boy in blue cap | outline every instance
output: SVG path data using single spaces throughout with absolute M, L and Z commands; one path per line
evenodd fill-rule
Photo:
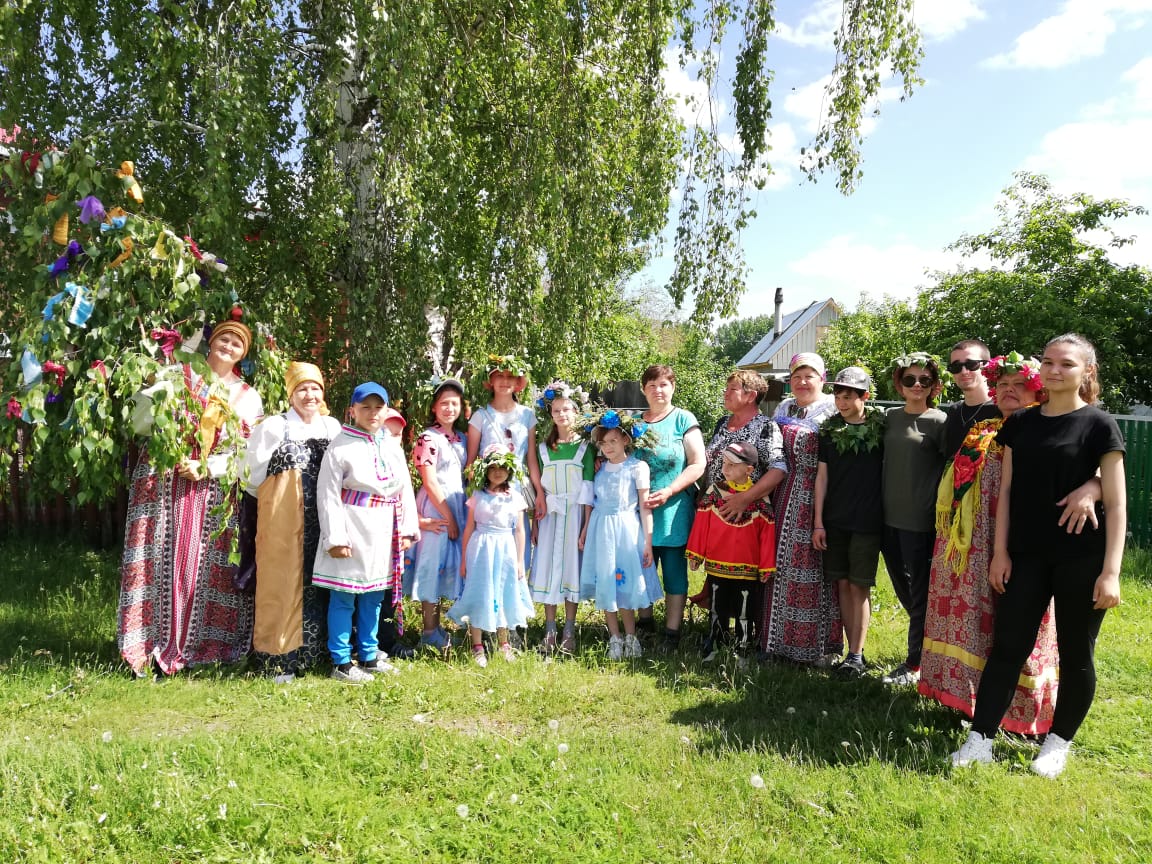
M 314 567 L 313 584 L 330 590 L 328 621 L 328 646 L 334 667 L 332 677 L 346 683 L 362 685 L 377 675 L 396 671 L 377 651 L 381 604 L 387 591 L 400 584 L 404 552 L 419 535 L 414 495 L 402 451 L 383 427 L 389 415 L 387 391 L 376 382 L 367 382 L 354 389 L 350 414 L 355 425 L 344 425 L 325 453 L 316 485 L 321 536 Z M 356 652 L 361 665 L 352 665 L 352 624 L 355 616 Z

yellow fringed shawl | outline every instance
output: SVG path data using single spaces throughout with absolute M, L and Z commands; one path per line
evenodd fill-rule
M 979 505 L 983 471 L 988 453 L 996 448 L 995 437 L 1002 423 L 1002 417 L 976 423 L 965 438 L 955 457 L 948 464 L 939 485 L 936 504 L 936 530 L 938 535 L 947 537 L 944 559 L 959 573 L 967 569 L 977 509 Z M 962 476 L 957 478 L 957 466 L 960 462 Z

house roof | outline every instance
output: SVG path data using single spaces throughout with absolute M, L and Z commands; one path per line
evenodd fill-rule
M 814 301 L 804 308 L 787 314 L 782 317 L 781 332 L 778 337 L 771 330 L 744 355 L 736 365 L 740 367 L 767 364 L 780 349 L 785 344 L 818 316 L 828 303 L 833 302 L 830 298 L 823 301 Z

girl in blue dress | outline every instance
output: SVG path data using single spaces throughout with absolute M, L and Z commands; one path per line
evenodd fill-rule
M 584 553 L 581 566 L 581 598 L 594 600 L 598 609 L 603 611 L 609 632 L 608 657 L 613 660 L 642 657 L 642 649 L 636 635 L 635 610 L 647 607 L 662 594 L 653 564 L 652 535 L 652 513 L 645 502 L 650 483 L 648 466 L 632 455 L 635 433 L 643 434 L 643 423 L 607 410 L 593 429 L 592 437 L 604 460 L 594 479 L 594 502 L 590 518 L 580 537 L 580 546 Z
M 460 575 L 464 582 L 460 597 L 447 613 L 454 622 L 469 625 L 473 656 L 476 663 L 482 667 L 488 665 L 483 642 L 484 632 L 496 632 L 498 647 L 508 662 L 516 657 L 509 641 L 509 628 L 524 627 L 535 612 L 527 582 L 524 565 L 525 533 L 523 515 L 527 505 L 522 495 L 510 486 L 519 471 L 515 455 L 496 445 L 472 466 L 470 487 L 475 489 L 467 503 L 467 522 L 463 533 L 464 559 L 460 567 Z
M 420 645 L 442 652 L 450 646 L 448 636 L 440 625 L 440 602 L 442 598 L 455 599 L 460 592 L 461 535 L 466 519 L 463 473 L 466 451 L 464 438 L 455 428 L 462 410 L 464 388 L 457 379 L 443 380 L 434 390 L 431 403 L 432 423 L 420 436 L 413 451 L 413 462 L 422 479 L 422 486 L 416 497 L 422 537 L 413 552 L 414 565 L 406 575 L 406 594 L 421 603 L 423 624 Z

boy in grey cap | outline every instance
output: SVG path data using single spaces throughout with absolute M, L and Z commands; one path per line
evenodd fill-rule
M 865 406 L 872 384 L 868 371 L 854 366 L 839 371 L 832 386 L 837 413 L 824 422 L 819 433 L 819 459 L 814 494 L 814 523 L 812 542 L 815 549 L 823 551 L 825 578 L 837 583 L 848 654 L 834 669 L 834 676 L 844 679 L 858 678 L 865 672 L 864 645 L 870 618 L 870 591 L 876 580 L 884 522 L 882 502 L 884 411 Z

